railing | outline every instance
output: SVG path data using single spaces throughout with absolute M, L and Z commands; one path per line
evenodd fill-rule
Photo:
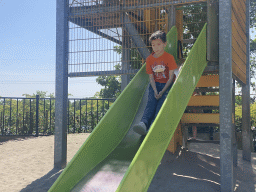
M 0 97 L 0 135 L 16 135 L 22 136 L 33 135 L 37 136 L 42 135 L 50 135 L 54 133 L 55 119 L 55 98 L 40 98 L 37 94 L 36 98 L 4 97 Z M 83 99 L 68 99 L 68 124 L 67 133 L 74 133 L 91 132 L 100 120 L 105 114 L 115 99 L 96 99 L 87 98 Z

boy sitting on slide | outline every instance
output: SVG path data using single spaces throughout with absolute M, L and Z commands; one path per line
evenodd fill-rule
M 141 135 L 146 135 L 152 122 L 153 122 L 159 111 L 174 81 L 174 71 L 177 67 L 174 57 L 170 54 L 164 51 L 167 44 L 166 39 L 166 33 L 162 31 L 156 31 L 150 36 L 149 40 L 151 44 L 153 51 L 151 55 L 146 59 L 146 71 L 149 75 L 150 83 L 148 97 L 148 101 L 142 118 L 139 124 L 134 125 L 133 130 L 137 133 Z

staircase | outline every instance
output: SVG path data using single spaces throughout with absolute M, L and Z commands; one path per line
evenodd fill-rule
M 178 126 L 170 143 L 167 150 L 174 153 L 179 145 L 183 145 L 183 147 L 187 148 L 187 140 L 189 139 L 188 132 L 188 127 L 214 127 L 219 126 L 219 75 L 215 74 L 204 74 L 200 79 L 190 100 Z M 190 142 L 197 141 L 192 139 Z M 209 142 L 208 140 L 204 142 Z

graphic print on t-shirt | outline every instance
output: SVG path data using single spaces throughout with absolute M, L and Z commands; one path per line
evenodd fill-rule
M 165 79 L 166 77 L 165 73 L 166 65 L 163 61 L 159 61 L 161 62 L 159 63 L 155 61 L 153 65 L 151 66 L 152 68 L 153 73 L 154 71 L 154 75 L 156 79 Z

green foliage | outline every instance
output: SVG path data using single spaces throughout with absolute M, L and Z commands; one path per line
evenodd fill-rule
M 242 131 L 242 105 L 241 105 L 242 103 L 240 95 L 239 97 L 236 97 L 238 102 L 237 104 L 236 102 L 235 113 L 235 122 L 236 130 L 238 131 Z M 256 102 L 250 104 L 250 112 L 251 126 L 256 127 Z
M 193 4 L 183 7 L 184 23 L 184 31 L 185 29 L 184 39 L 190 39 L 197 38 L 201 31 L 204 25 L 207 20 L 207 7 L 205 3 L 201 3 L 203 4 Z
M 183 39 L 193 39 L 197 38 L 201 31 L 203 27 L 207 20 L 207 8 L 206 3 L 201 3 L 203 4 L 190 4 L 183 7 L 182 6 L 183 14 L 183 24 L 184 32 Z M 189 44 L 183 44 L 183 53 L 184 57 L 187 57 L 193 45 L 192 43 L 187 43 Z
M 251 36 L 250 43 L 250 77 L 252 78 L 256 78 L 255 69 L 256 71 L 256 36 L 252 37 Z M 256 28 L 256 2 L 255 0 L 251 0 L 250 3 L 250 28 L 255 30 Z M 251 82 L 251 86 L 253 89 L 253 91 L 256 91 L 256 87 L 254 82 Z
M 121 93 L 121 76 L 119 75 L 115 75 L 113 76 L 99 76 L 96 80 L 97 83 L 104 87 L 104 88 L 100 90 L 100 92 L 95 94 L 94 96 L 100 98 L 117 98 Z M 132 48 L 130 50 L 130 66 L 128 66 L 132 69 L 138 69 L 141 67 L 141 63 L 142 59 L 140 55 L 137 50 L 138 49 Z M 114 46 L 114 51 L 118 53 L 118 54 L 122 54 L 122 46 Z M 121 68 L 122 68 L 120 64 L 118 64 L 115 66 L 115 70 L 121 70 Z M 134 75 L 130 75 L 130 78 L 133 78 Z
M 240 96 L 235 96 L 235 106 L 238 106 L 242 105 L 242 97 Z
M 69 118 L 68 119 L 68 133 L 73 133 L 90 132 L 92 131 L 101 119 L 105 114 L 112 104 L 113 104 L 114 100 L 88 99 L 82 99 L 78 100 L 69 100 L 68 110 L 68 114 Z
M 251 38 L 250 49 L 251 50 L 249 51 L 254 52 L 256 51 L 256 37 L 253 41 Z M 255 60 L 255 57 L 254 58 Z
M 41 91 L 37 90 L 36 93 L 32 94 L 33 95 L 26 94 L 22 94 L 22 96 L 25 96 L 27 98 L 35 98 L 37 94 L 38 96 L 39 94 L 39 98 L 45 98 L 49 97 L 50 98 L 54 98 L 54 94 L 52 93 L 48 95 L 47 96 L 47 91 Z
M 26 94 L 26 98 L 22 99 L 6 98 L 0 98 L 0 134 L 7 135 L 30 135 L 36 133 L 36 99 L 32 96 L 37 94 L 30 95 Z M 95 127 L 100 120 L 105 114 L 111 105 L 113 104 L 114 100 L 110 100 L 94 99 L 88 98 L 90 99 L 69 99 L 68 106 L 68 132 L 72 133 L 91 132 Z M 49 135 L 54 133 L 55 119 L 55 98 L 39 98 L 38 114 L 39 120 L 38 130 L 40 135 L 44 134 Z M 46 92 L 42 92 L 41 96 L 46 95 Z
M 26 94 L 25 93 L 26 99 L 18 99 L 6 98 L 0 100 L 0 114 L 1 112 L 0 121 L 0 125 L 2 134 L 13 135 L 19 134 L 22 135 L 30 134 L 35 134 L 36 130 L 36 101 L 35 96 Z M 39 99 L 38 112 L 39 122 L 38 123 L 39 128 L 39 132 L 45 134 L 49 134 L 53 133 L 54 125 L 54 113 L 55 103 L 54 99 Z M 42 95 L 46 95 L 46 92 L 36 92 Z
M 103 86 L 104 86 L 104 88 L 100 90 L 99 96 L 102 98 L 116 98 L 120 95 L 121 91 L 121 84 L 119 80 L 118 82 L 117 76 L 99 76 L 96 80 L 97 83 Z
M 251 0 L 250 3 L 250 28 L 255 28 L 256 26 L 256 1 L 255 0 Z
M 256 78 L 255 69 L 256 71 L 256 37 L 253 41 L 251 38 L 250 49 L 250 78 Z M 254 82 L 251 82 L 251 86 L 255 92 L 256 88 L 256 87 Z

